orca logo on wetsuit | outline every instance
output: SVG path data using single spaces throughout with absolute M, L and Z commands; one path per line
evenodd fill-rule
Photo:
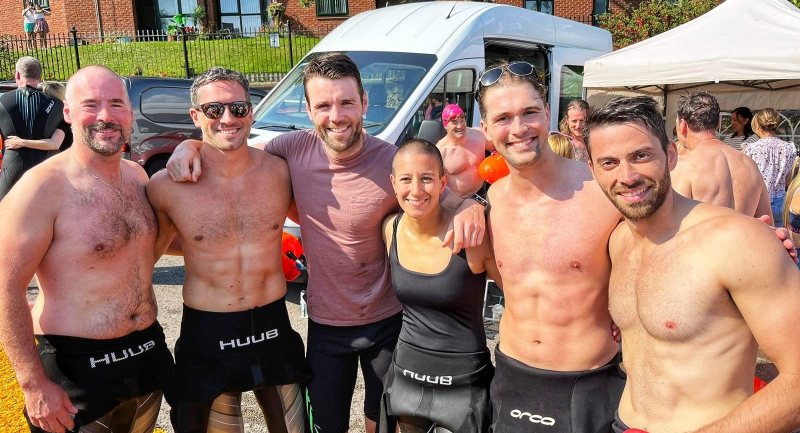
M 248 336 L 244 339 L 238 338 L 226 341 L 227 340 L 219 340 L 220 351 L 224 351 L 227 347 L 231 349 L 246 346 L 253 344 L 261 343 L 267 340 L 277 338 L 279 334 L 277 329 L 273 329 L 256 335 Z
M 410 377 L 418 381 L 431 384 L 448 385 L 452 385 L 452 376 L 433 376 L 421 374 L 418 374 L 409 370 L 403 369 L 403 376 Z
M 138 353 L 135 348 L 128 348 L 121 351 L 119 355 L 115 352 L 108 353 L 103 356 L 98 358 L 90 357 L 89 359 L 91 368 L 95 368 L 99 364 L 105 364 L 110 365 L 114 363 L 122 361 L 130 357 L 134 357 L 154 348 L 156 345 L 154 341 L 150 340 L 138 346 Z
M 554 418 L 542 416 L 537 414 L 532 414 L 529 412 L 523 412 L 517 409 L 515 409 L 510 412 L 511 416 L 518 419 L 522 419 L 525 417 L 527 417 L 531 423 L 541 424 L 548 426 L 552 426 L 556 423 Z

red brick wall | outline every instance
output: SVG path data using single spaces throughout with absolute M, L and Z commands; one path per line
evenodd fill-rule
M 316 4 L 312 2 L 311 7 L 305 8 L 299 5 L 299 0 L 287 0 L 281 0 L 286 6 L 286 17 L 291 20 L 296 29 L 308 31 L 318 36 L 323 36 L 342 22 L 348 18 L 362 12 L 375 9 L 375 0 L 348 0 L 348 16 L 344 17 L 318 17 L 316 13 Z
M 97 33 L 98 29 L 96 17 L 94 0 L 50 0 L 51 14 L 47 18 L 51 33 L 65 33 L 69 31 L 70 27 L 75 26 L 80 33 Z M 118 33 L 131 33 L 135 31 L 133 0 L 100 0 L 100 5 L 104 31 L 106 35 L 112 35 Z M 0 0 L 0 10 L 13 12 L 3 13 L 0 17 L 0 34 L 24 35 L 21 12 L 22 0 Z

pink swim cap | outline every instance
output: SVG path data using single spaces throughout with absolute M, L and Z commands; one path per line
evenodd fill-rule
M 460 116 L 464 116 L 464 111 L 456 104 L 449 104 L 443 109 L 442 114 L 442 122 L 444 126 L 447 126 L 449 122 Z

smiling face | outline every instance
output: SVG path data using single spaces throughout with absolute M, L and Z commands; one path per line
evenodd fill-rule
M 393 171 L 390 178 L 399 203 L 402 209 L 411 218 L 421 218 L 428 215 L 439 207 L 439 199 L 447 183 L 447 175 L 440 172 L 441 164 L 434 156 L 412 149 L 398 151 L 393 162 Z
M 307 110 L 318 134 L 325 143 L 328 150 L 333 156 L 344 157 L 357 153 L 362 147 L 364 138 L 362 117 L 366 112 L 367 102 L 366 95 L 360 95 L 355 79 L 351 78 L 333 79 L 314 77 L 307 81 L 305 89 L 308 100 L 307 105 Z
M 462 114 L 448 120 L 447 124 L 445 126 L 448 135 L 452 137 L 458 138 L 462 138 L 466 136 L 466 131 L 467 127 L 463 112 Z
M 592 159 L 590 163 L 595 178 L 601 188 L 614 205 L 627 219 L 635 221 L 650 217 L 662 206 L 671 188 L 670 171 L 677 163 L 677 152 L 674 144 L 669 144 L 665 154 L 659 140 L 638 123 L 623 123 L 594 128 L 591 133 L 591 149 Z
M 109 156 L 120 152 L 124 145 L 130 141 L 133 121 L 133 113 L 124 84 L 118 76 L 105 68 L 90 67 L 76 73 L 68 84 L 64 109 L 65 120 L 70 123 L 77 143 L 82 143 L 98 154 Z
M 203 135 L 203 141 L 222 151 L 234 151 L 245 145 L 252 125 L 252 108 L 245 117 L 238 118 L 232 115 L 230 108 L 226 106 L 221 117 L 214 119 L 209 118 L 198 108 L 191 108 L 190 113 L 195 125 L 201 128 Z M 248 100 L 248 95 L 240 84 L 234 81 L 213 81 L 197 89 L 197 98 L 198 106 L 209 103 L 216 102 L 225 104 L 233 102 Z
M 584 129 L 586 125 L 587 112 L 578 108 L 571 108 L 567 113 L 567 121 L 569 129 L 571 135 L 577 138 L 583 138 L 584 134 Z
M 539 93 L 532 85 L 523 82 L 518 84 L 499 85 L 488 87 L 485 91 L 483 102 L 485 113 L 481 123 L 481 127 L 487 139 L 492 141 L 496 149 L 510 165 L 519 168 L 532 165 L 542 156 L 543 152 L 551 152 L 547 142 L 549 126 L 549 109 Z

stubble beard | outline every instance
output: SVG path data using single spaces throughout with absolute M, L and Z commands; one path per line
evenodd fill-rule
M 359 143 L 360 143 L 363 137 L 363 132 L 362 127 L 363 123 L 359 121 L 359 122 L 350 125 L 352 132 L 350 139 L 345 142 L 343 142 L 334 139 L 329 136 L 326 129 L 319 126 L 315 126 L 316 131 L 325 144 L 333 151 L 336 153 L 344 153 Z
M 610 191 L 606 191 L 607 196 L 626 219 L 633 221 L 640 221 L 648 218 L 655 214 L 665 201 L 668 193 L 671 188 L 671 177 L 668 169 L 666 169 L 662 179 L 658 182 L 648 178 L 641 181 L 645 186 L 651 188 L 655 187 L 655 193 L 644 201 L 637 203 L 628 203 L 624 201 L 615 194 L 619 191 L 635 188 L 640 185 L 638 183 L 631 188 L 621 188 L 615 187 Z
M 79 130 L 73 127 L 73 134 L 78 136 L 81 141 L 86 144 L 89 149 L 101 155 L 110 156 L 117 154 L 121 150 L 125 143 L 129 143 L 132 134 L 132 130 L 127 130 L 117 123 L 111 122 L 98 122 Z M 99 130 L 102 129 L 112 129 L 120 132 L 120 138 L 108 140 L 96 140 L 93 136 L 93 130 Z

